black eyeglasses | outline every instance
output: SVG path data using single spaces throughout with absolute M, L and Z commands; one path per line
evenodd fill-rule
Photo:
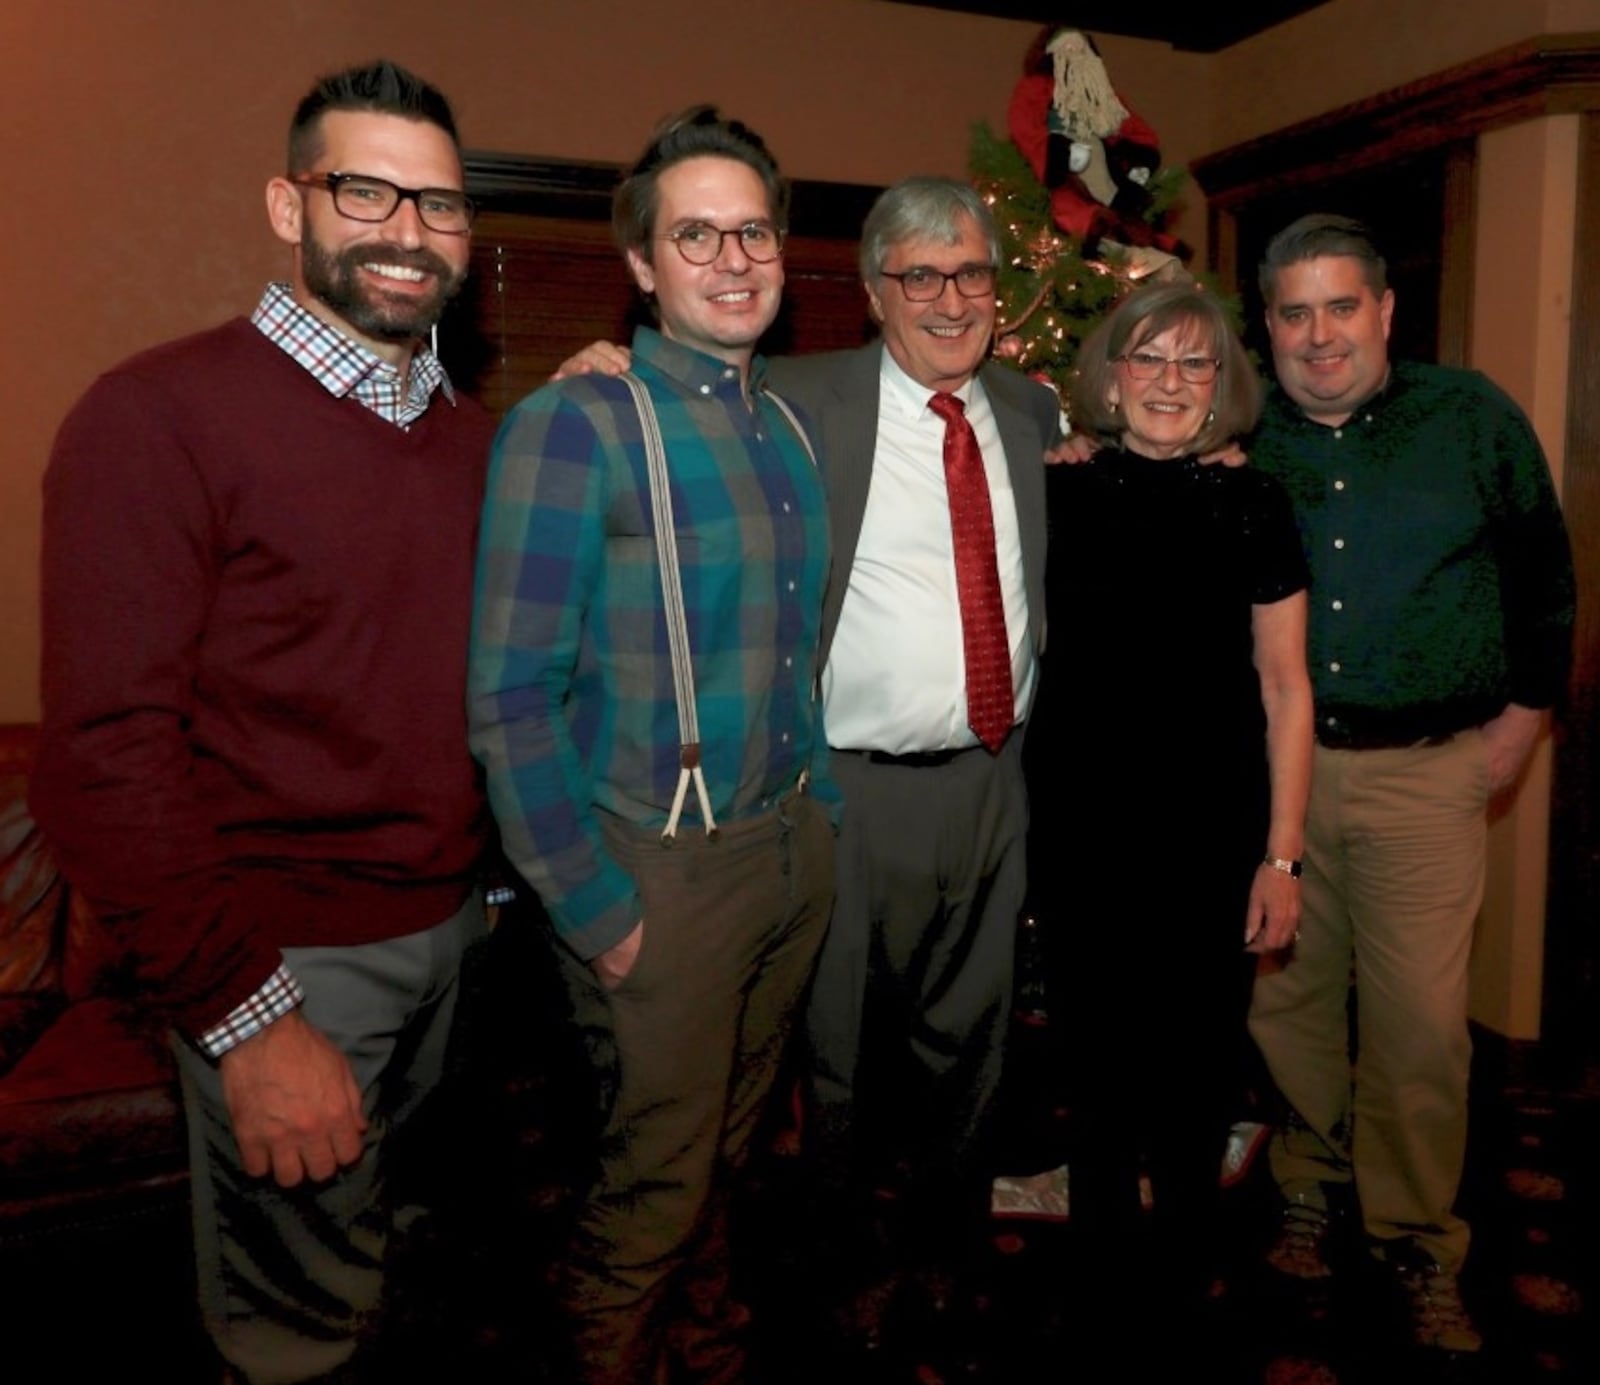
M 336 212 L 350 220 L 380 224 L 392 217 L 403 201 L 413 201 L 423 226 L 438 233 L 461 235 L 469 233 L 477 210 L 469 197 L 457 190 L 434 188 L 411 189 L 371 176 L 338 172 L 291 176 L 289 181 L 304 186 L 320 187 L 331 194 Z
M 752 221 L 733 228 L 723 229 L 705 221 L 691 221 L 675 228 L 660 238 L 674 244 L 680 254 L 688 263 L 699 266 L 711 264 L 720 256 L 726 237 L 735 236 L 743 253 L 752 262 L 767 263 L 777 259 L 782 254 L 785 233 L 767 221 Z
M 949 274 L 927 266 L 915 266 L 903 272 L 880 271 L 881 277 L 898 281 L 907 300 L 914 302 L 933 301 L 941 297 L 947 284 L 953 282 L 961 296 L 967 298 L 980 298 L 993 294 L 996 282 L 996 267 L 988 264 L 965 264 Z
M 1181 379 L 1187 383 L 1202 384 L 1211 382 L 1216 376 L 1220 367 L 1220 359 L 1197 355 L 1178 358 L 1167 358 L 1147 352 L 1135 352 L 1114 357 L 1113 361 L 1124 365 L 1134 380 L 1153 380 L 1163 376 L 1168 366 L 1176 366 Z

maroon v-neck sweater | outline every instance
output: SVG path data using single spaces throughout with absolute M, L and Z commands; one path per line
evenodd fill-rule
M 43 740 L 31 803 L 67 874 L 128 949 L 137 972 L 178 1027 L 197 1033 L 224 1016 L 271 974 L 283 945 L 359 944 L 421 930 L 451 915 L 466 895 L 481 849 L 485 819 L 479 781 L 465 744 L 464 686 L 475 534 L 492 419 L 470 400 L 439 397 L 407 432 L 328 392 L 244 319 L 135 357 L 96 381 L 62 426 L 46 476 L 43 558 Z

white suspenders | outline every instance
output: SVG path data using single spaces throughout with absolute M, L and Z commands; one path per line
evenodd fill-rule
M 695 692 L 680 572 L 674 543 L 675 529 L 665 450 L 656 413 L 644 383 L 630 372 L 620 377 L 632 393 L 640 418 L 647 461 L 651 501 L 680 735 L 680 774 L 667 822 L 661 835 L 665 843 L 674 840 L 689 786 L 693 783 L 708 838 L 718 834 L 703 771 Z M 809 441 L 791 407 L 774 393 L 763 391 L 789 421 L 815 467 L 816 459 Z

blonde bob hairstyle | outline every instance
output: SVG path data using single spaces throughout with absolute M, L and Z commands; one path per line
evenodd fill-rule
M 1260 414 L 1262 384 L 1215 295 L 1191 283 L 1162 284 L 1140 287 L 1125 297 L 1083 343 L 1070 391 L 1069 412 L 1074 431 L 1091 434 L 1108 443 L 1119 443 L 1127 422 L 1110 401 L 1116 358 L 1133 352 L 1175 327 L 1185 347 L 1219 359 L 1210 416 L 1192 441 L 1191 451 L 1206 453 L 1252 431 Z

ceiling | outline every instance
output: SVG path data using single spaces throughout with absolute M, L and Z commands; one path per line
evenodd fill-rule
M 1177 49 L 1206 53 L 1215 52 L 1309 10 L 1329 0 L 1157 0 L 1092 0 L 1088 3 L 1064 3 L 1060 0 L 966 0 L 891 0 L 895 2 L 1087 30 L 1091 34 L 1111 34 L 1167 42 Z

